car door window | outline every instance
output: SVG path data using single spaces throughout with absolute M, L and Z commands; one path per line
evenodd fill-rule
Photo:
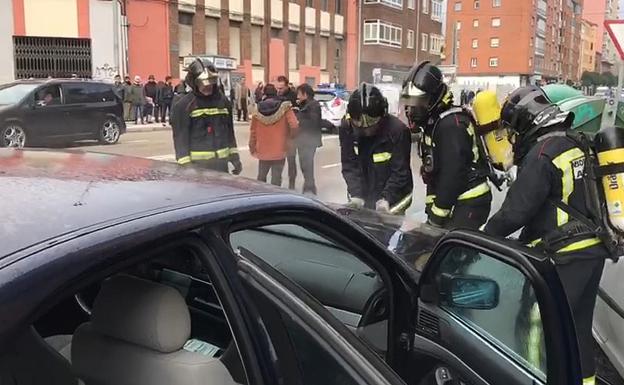
M 42 107 L 56 105 L 61 105 L 61 96 L 60 87 L 57 85 L 50 85 L 52 86 L 47 86 L 37 91 L 35 97 L 35 101 L 37 106 Z
M 115 101 L 115 95 L 112 89 L 109 85 L 98 83 L 90 83 L 87 88 L 90 101 L 95 102 L 108 102 Z
M 435 278 L 444 293 L 440 302 L 442 308 L 455 315 L 480 334 L 513 357 L 539 378 L 546 379 L 546 356 L 543 329 L 535 293 L 530 281 L 520 270 L 491 256 L 465 246 L 458 246 L 450 249 L 439 265 Z
M 65 95 L 66 104 L 81 104 L 88 103 L 93 101 L 91 96 L 88 91 L 86 84 L 78 83 L 69 83 L 64 85 Z

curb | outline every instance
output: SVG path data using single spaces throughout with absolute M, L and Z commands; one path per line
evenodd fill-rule
M 171 125 L 163 126 L 159 124 L 157 125 L 131 126 L 126 126 L 126 133 L 137 133 L 146 132 L 167 131 L 171 131 Z M 235 120 L 234 124 L 235 128 L 250 124 L 247 122 L 236 122 Z

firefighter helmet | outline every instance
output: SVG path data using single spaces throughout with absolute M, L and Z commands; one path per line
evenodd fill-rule
M 366 83 L 362 83 L 358 89 L 351 94 L 347 107 L 347 112 L 354 125 L 360 127 L 367 127 L 375 125 L 381 118 L 387 115 L 388 111 L 388 103 L 386 99 L 378 88 L 371 84 Z
M 442 73 L 439 68 L 427 61 L 425 61 L 411 69 L 403 84 L 401 95 L 407 117 L 410 122 L 419 125 L 424 124 L 431 115 L 434 110 L 442 104 L 444 99 L 448 92 L 448 88 L 443 79 Z
M 213 89 L 218 85 L 219 81 L 218 72 L 212 62 L 198 58 L 196 58 L 186 67 L 187 74 L 185 78 L 185 83 L 189 85 L 195 92 L 199 92 L 207 94 L 211 94 Z

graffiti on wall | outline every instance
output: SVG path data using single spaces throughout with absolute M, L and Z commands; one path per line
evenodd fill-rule
M 118 68 L 111 66 L 107 63 L 102 64 L 104 65 L 95 66 L 93 76 L 94 79 L 104 80 L 108 80 L 113 81 L 114 76 L 118 74 Z

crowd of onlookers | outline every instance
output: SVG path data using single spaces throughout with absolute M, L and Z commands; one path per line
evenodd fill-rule
M 150 75 L 147 82 L 143 83 L 141 77 L 137 75 L 132 82 L 130 77 L 127 75 L 122 83 L 121 78 L 118 74 L 114 79 L 115 85 L 115 90 L 119 96 L 123 100 L 124 116 L 124 120 L 129 121 L 133 121 L 137 124 L 156 123 L 162 122 L 164 126 L 168 120 L 174 96 L 174 89 L 171 76 L 167 76 L 164 81 L 156 81 L 154 75 Z

